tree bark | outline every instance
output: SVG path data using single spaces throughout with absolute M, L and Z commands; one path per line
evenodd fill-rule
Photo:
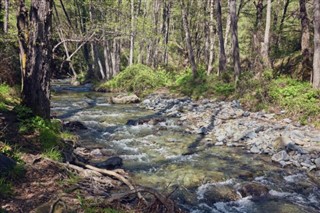
M 223 34 L 222 21 L 221 5 L 221 1 L 219 0 L 215 0 L 216 6 L 217 16 L 216 14 L 217 22 L 217 26 L 219 41 L 219 66 L 218 75 L 225 71 L 226 67 L 226 56 L 224 42 Z
M 207 74 L 210 75 L 213 69 L 214 53 L 214 19 L 214 0 L 208 0 L 210 1 L 209 5 L 210 11 L 210 15 L 209 32 L 209 54 L 208 65 Z
M 313 88 L 319 89 L 320 87 L 320 1 L 318 0 L 314 0 L 314 21 L 313 19 L 314 25 L 314 49 L 313 68 L 312 82 Z
M 26 72 L 23 75 L 22 104 L 32 109 L 33 113 L 46 119 L 50 119 L 50 83 L 51 71 L 50 66 L 52 58 L 52 50 L 50 42 L 52 12 L 53 0 L 31 0 L 30 17 L 29 23 L 27 20 L 26 11 L 24 0 L 20 0 L 20 8 L 18 18 L 18 23 L 19 35 L 22 52 L 20 53 L 22 58 L 22 72 Z
M 300 11 L 301 31 L 301 53 L 303 57 L 302 65 L 302 69 L 300 74 L 302 79 L 305 80 L 307 80 L 310 76 L 311 61 L 310 60 L 310 38 L 309 25 L 309 21 L 306 6 L 306 0 L 299 0 L 300 7 Z
M 9 0 L 5 0 L 5 15 L 4 19 L 5 17 L 4 22 L 4 33 L 8 33 L 9 17 L 9 8 L 10 4 Z
M 170 1 L 165 1 L 163 9 L 163 27 L 162 32 L 163 34 L 164 46 L 163 61 L 165 65 L 168 65 L 168 51 L 169 33 L 170 18 L 171 10 L 171 1 L 169 0 Z
M 4 26 L 3 13 L 2 9 L 3 11 L 3 5 L 2 0 L 0 0 L 0 33 L 4 31 L 3 27 L 4 29 Z
M 190 32 L 189 27 L 189 25 L 187 17 L 186 7 L 184 3 L 184 0 L 180 0 L 180 2 L 182 13 L 183 28 L 184 28 L 186 44 L 188 52 L 189 59 L 191 66 L 193 77 L 195 80 L 197 76 L 197 66 L 196 66 L 194 54 L 193 49 L 191 42 Z
M 133 65 L 134 49 L 134 45 L 135 29 L 135 23 L 134 6 L 134 0 L 131 0 L 131 25 L 130 42 L 130 51 L 129 62 L 129 66 Z
M 267 68 L 271 68 L 271 65 L 269 55 L 269 49 L 270 35 L 271 17 L 271 0 L 268 0 L 267 3 L 267 8 L 266 23 L 264 39 L 263 43 L 261 45 L 261 53 L 264 65 Z
M 237 18 L 236 11 L 237 13 L 236 6 L 236 0 L 230 0 L 230 7 L 229 5 L 230 12 L 231 26 L 232 44 L 233 65 L 234 69 L 235 80 L 236 84 L 238 82 L 241 71 L 240 62 L 239 46 L 238 39 L 238 35 Z
M 263 15 L 263 11 L 264 7 L 263 4 L 263 0 L 258 0 L 257 3 L 255 1 L 254 3 L 256 10 L 256 19 L 255 21 L 253 34 L 252 41 L 252 52 L 253 66 L 255 71 L 259 73 L 263 70 L 263 66 L 261 58 L 261 45 L 262 35 L 261 28 Z

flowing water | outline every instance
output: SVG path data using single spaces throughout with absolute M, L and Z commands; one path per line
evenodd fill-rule
M 214 146 L 189 155 L 183 155 L 188 151 L 188 146 L 196 140 L 197 136 L 185 132 L 182 126 L 178 126 L 173 118 L 169 118 L 155 125 L 145 124 L 134 126 L 125 125 L 129 119 L 134 119 L 155 114 L 156 112 L 141 108 L 137 105 L 110 105 L 107 100 L 112 94 L 90 92 L 90 85 L 75 87 L 68 85 L 66 81 L 60 81 L 52 86 L 55 92 L 52 98 L 52 114 L 66 121 L 80 121 L 87 126 L 89 130 L 79 131 L 81 144 L 98 144 L 110 153 L 121 157 L 124 161 L 124 168 L 132 173 L 135 182 L 145 186 L 149 186 L 168 193 L 178 202 L 179 206 L 187 211 L 196 213 L 207 212 L 312 212 L 320 212 L 320 185 L 304 171 L 293 169 L 283 169 L 271 163 L 270 157 L 249 154 L 241 148 L 218 147 Z M 242 197 L 237 190 L 247 183 L 256 183 L 267 186 L 270 190 L 268 196 L 258 197 Z

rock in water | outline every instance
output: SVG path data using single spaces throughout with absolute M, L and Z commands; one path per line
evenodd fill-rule
M 0 173 L 4 173 L 8 171 L 13 168 L 16 164 L 16 162 L 10 158 L 2 154 L 0 154 Z
M 95 164 L 96 167 L 110 170 L 118 169 L 122 167 L 123 166 L 123 162 L 122 158 L 115 156 L 116 157 L 111 157 L 105 161 L 101 162 Z
M 63 127 L 68 130 L 72 131 L 83 130 L 87 129 L 87 128 L 84 124 L 79 121 L 71 121 L 64 123 Z
M 239 188 L 238 190 L 242 197 L 252 196 L 252 199 L 255 199 L 263 197 L 267 195 L 268 195 L 269 189 L 264 185 L 258 183 L 254 183 L 252 182 L 250 183 L 246 183 Z
M 119 95 L 115 97 L 111 97 L 111 103 L 118 104 L 123 104 L 138 103 L 140 102 L 140 98 L 137 95 L 133 94 L 131 95 Z

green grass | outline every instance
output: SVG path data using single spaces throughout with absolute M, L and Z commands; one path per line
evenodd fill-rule
M 42 155 L 46 157 L 55 161 L 57 161 L 61 162 L 62 160 L 62 155 L 59 149 L 57 148 L 50 148 L 52 149 L 47 149 L 44 151 L 43 151 Z
M 14 88 L 12 88 L 6 84 L 0 84 L 0 111 L 8 111 L 10 107 L 16 105 L 19 101 L 19 99 L 17 97 L 19 96 L 17 92 Z

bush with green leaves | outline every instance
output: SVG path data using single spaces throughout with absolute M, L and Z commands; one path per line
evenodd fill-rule
M 122 71 L 115 77 L 111 80 L 98 86 L 98 89 L 102 89 L 101 88 L 114 91 L 121 91 L 134 92 L 138 94 L 143 94 L 147 92 L 147 91 L 151 91 L 157 88 L 165 86 L 171 82 L 169 77 L 166 72 L 162 70 L 156 71 L 147 66 L 141 64 L 137 64 L 129 67 Z
M 280 77 L 274 80 L 273 80 L 270 86 L 269 94 L 273 102 L 283 107 L 290 113 L 298 116 L 303 124 L 309 119 L 316 118 L 320 115 L 320 91 L 312 88 L 308 82 L 303 82 L 287 77 Z

